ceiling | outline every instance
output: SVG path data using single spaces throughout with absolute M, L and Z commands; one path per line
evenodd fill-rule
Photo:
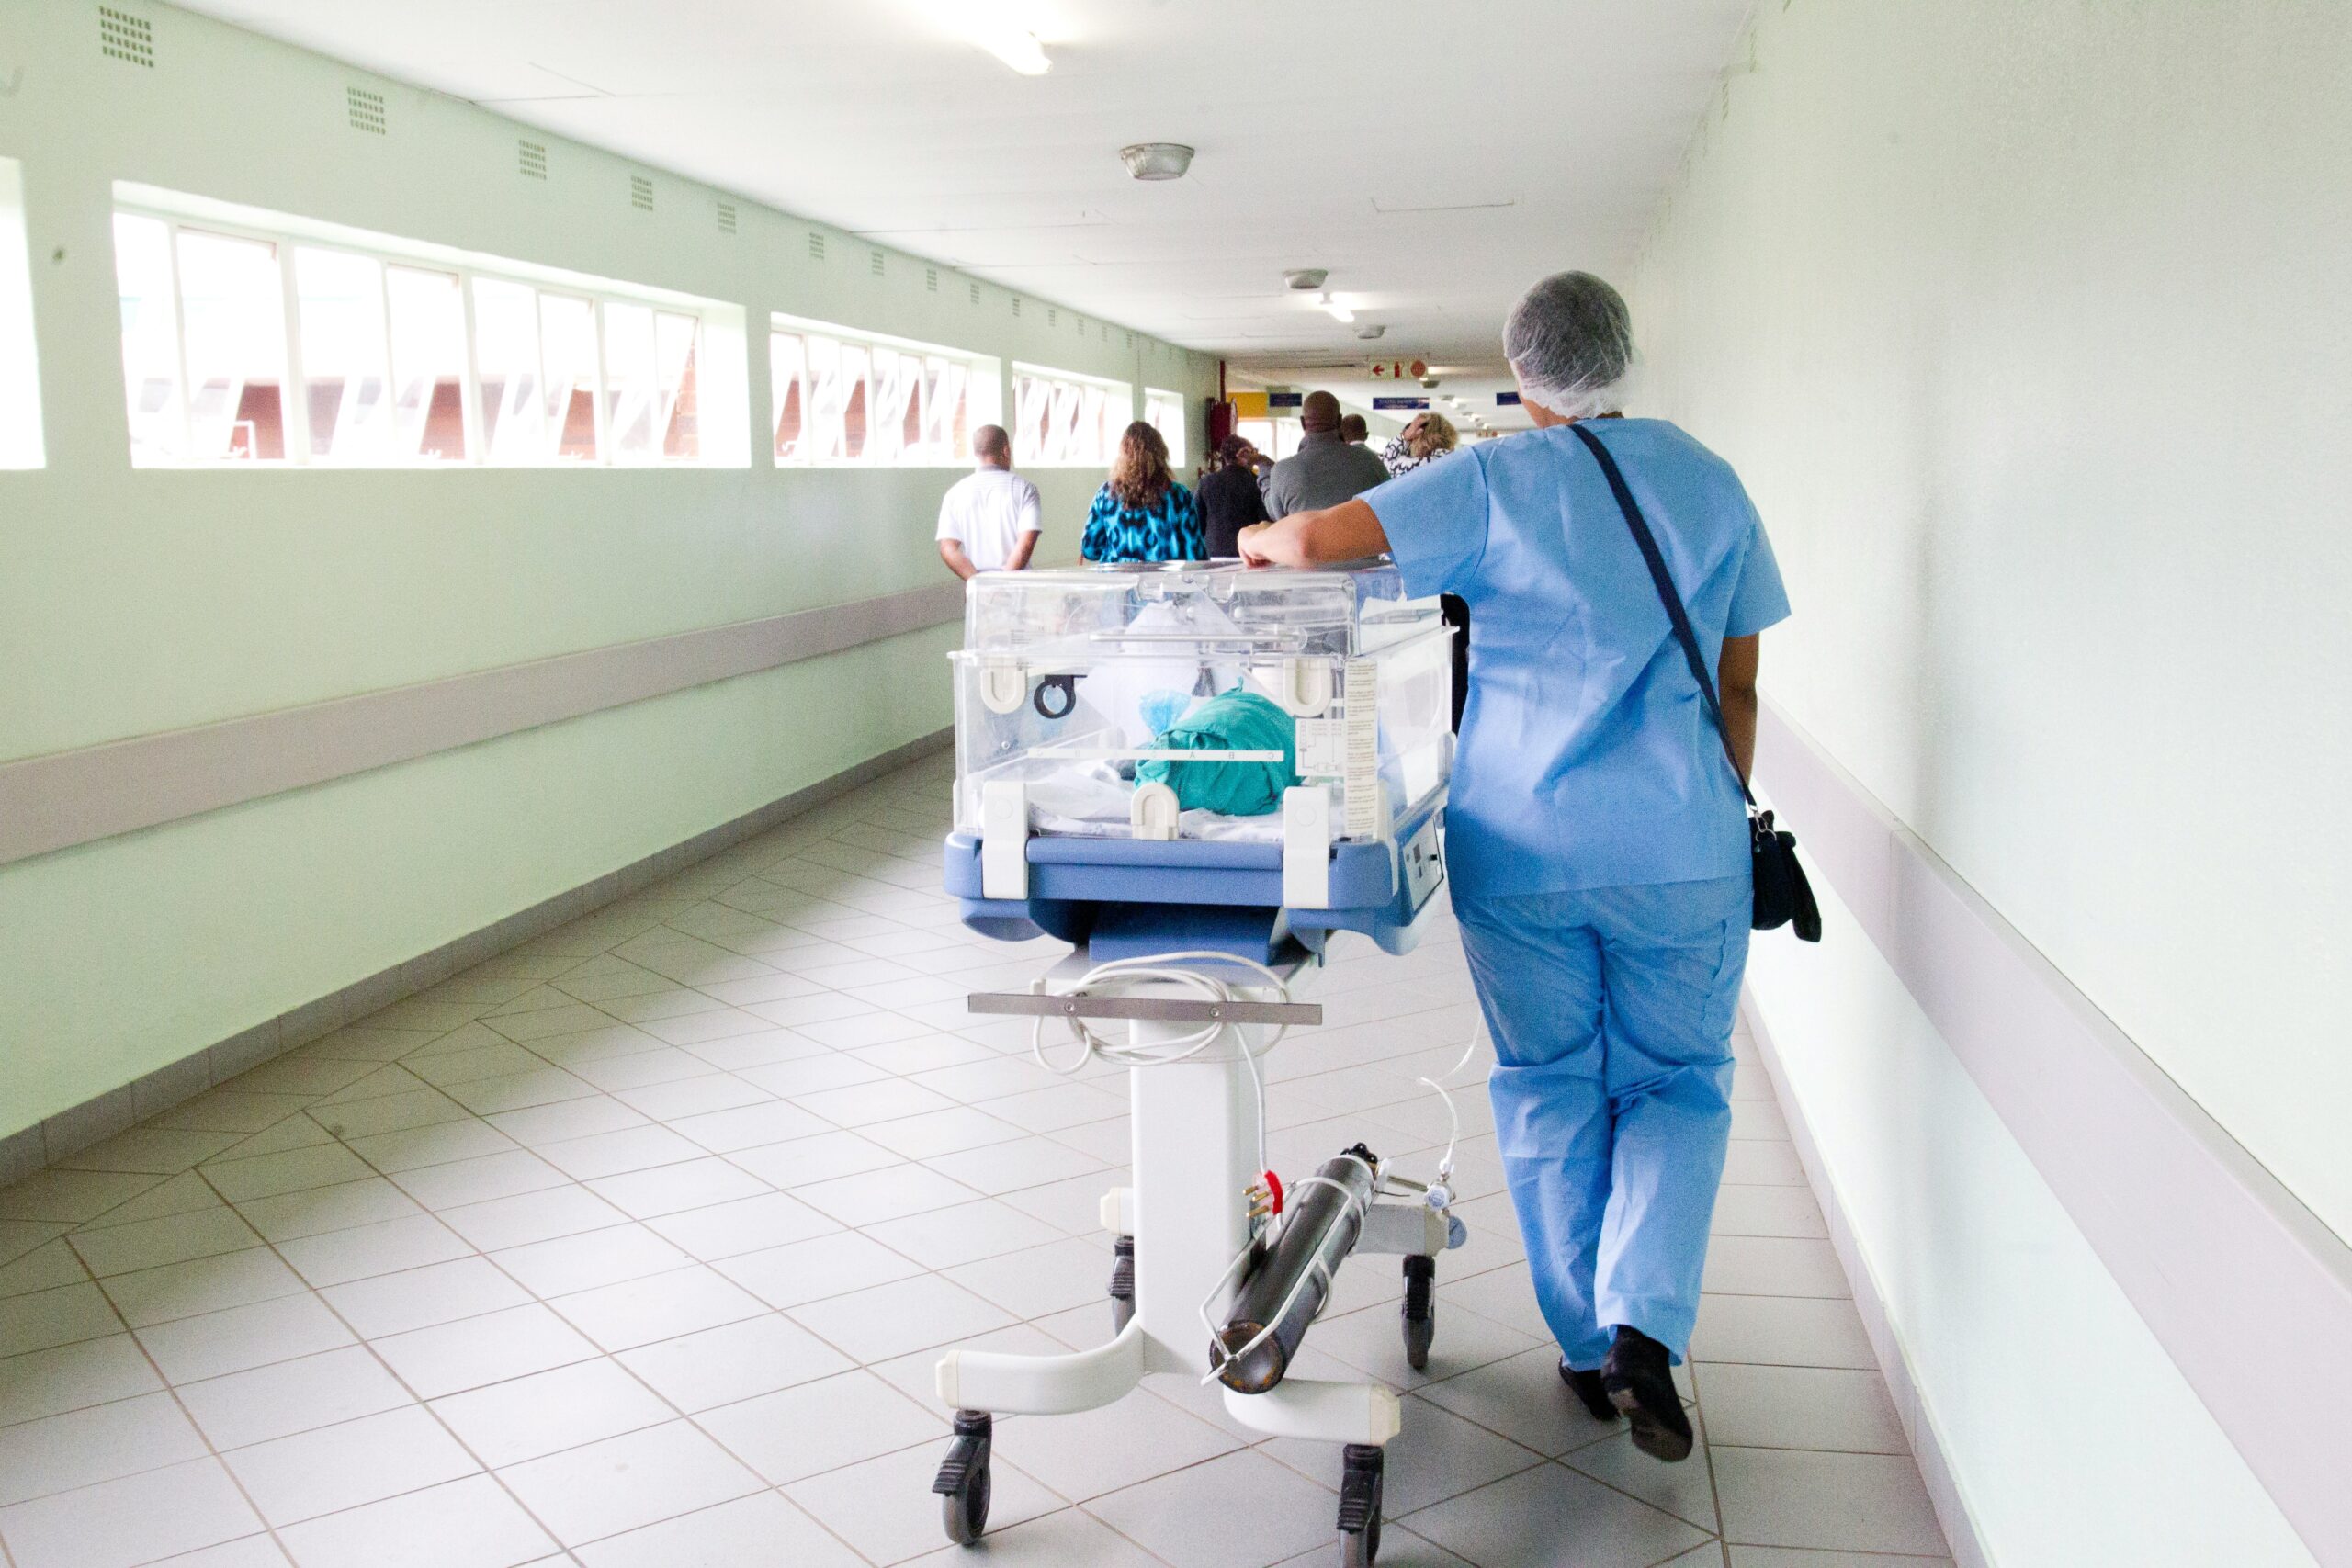
M 1500 371 L 1495 336 L 1508 304 L 1532 278 L 1566 266 L 1621 273 L 1651 219 L 1720 75 L 1753 0 L 1483 0 L 1473 7 L 1396 0 L 178 0 L 197 10 L 841 228 L 1180 344 L 1263 367 L 1415 356 Z M 1116 150 L 1132 141 L 1181 141 L 1199 150 L 1187 178 L 1148 185 L 1127 178 Z M 1044 76 L 1018 75 L 971 40 L 988 18 L 1035 31 L 1054 62 Z M 1323 266 L 1338 299 L 1387 333 L 1372 344 L 1281 284 L 1284 268 Z

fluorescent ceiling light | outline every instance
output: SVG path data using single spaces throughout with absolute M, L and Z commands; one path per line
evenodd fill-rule
M 983 20 L 972 28 L 972 40 L 1017 73 L 1032 76 L 1046 74 L 1051 69 L 1051 61 L 1035 33 L 1005 21 Z

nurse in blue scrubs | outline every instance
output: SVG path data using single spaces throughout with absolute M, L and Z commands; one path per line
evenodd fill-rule
M 1562 1349 L 1561 1376 L 1598 1417 L 1629 1416 L 1638 1446 L 1666 1461 L 1687 1457 L 1693 1438 L 1669 1370 L 1687 1352 L 1731 1118 L 1731 1030 L 1747 949 L 1751 906 L 1748 836 L 1740 788 L 1641 556 L 1597 459 L 1569 425 L 1582 422 L 1620 466 L 1657 539 L 1716 680 L 1738 770 L 1752 761 L 1760 632 L 1790 613 L 1759 517 L 1729 466 L 1669 422 L 1623 417 L 1616 393 L 1633 357 L 1628 310 L 1613 288 L 1574 271 L 1539 281 L 1510 312 L 1503 343 L 1535 430 L 1474 445 L 1343 503 L 1243 532 L 1242 554 L 1253 563 L 1306 566 L 1391 554 L 1412 594 L 1458 593 L 1470 606 L 1470 679 L 1447 815 L 1446 859 L 1462 940 L 1498 1058 L 1489 1083 L 1499 1144 L 1541 1308 Z

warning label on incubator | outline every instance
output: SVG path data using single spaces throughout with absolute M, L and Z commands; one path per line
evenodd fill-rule
M 1297 772 L 1302 778 L 1341 778 L 1345 772 L 1345 721 L 1339 718 L 1297 719 L 1295 726 Z

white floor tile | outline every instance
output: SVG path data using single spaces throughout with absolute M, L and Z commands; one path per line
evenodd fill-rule
M 771 1308 L 708 1267 L 699 1264 L 553 1299 L 548 1303 L 606 1351 L 615 1352 L 766 1314 Z
M 1110 1250 L 1098 1239 L 1069 1238 L 944 1269 L 948 1279 L 1017 1316 L 1032 1319 L 1090 1304 L 1101 1303 L 1102 1323 L 1108 1323 L 1107 1290 L 1113 1260 Z
M 729 1156 L 733 1162 L 779 1188 L 793 1189 L 858 1174 L 889 1168 L 901 1163 L 897 1154 L 853 1132 L 837 1131 L 738 1151 Z
M 479 1465 L 425 1410 L 413 1405 L 232 1451 L 221 1456 L 266 1517 L 275 1526 L 283 1526 L 477 1472 Z
M 588 1181 L 588 1188 L 634 1218 L 648 1219 L 754 1197 L 773 1190 L 769 1185 L 735 1164 L 717 1156 L 707 1156 Z
M 393 1180 L 426 1209 L 438 1211 L 568 1185 L 572 1179 L 529 1150 L 510 1146 L 494 1153 L 423 1167 L 396 1174 Z
M 1844 1298 L 1851 1294 L 1834 1250 L 1826 1241 L 1803 1238 L 1717 1235 L 1711 1240 L 1702 1290 L 1711 1293 Z
M 486 1476 L 476 1476 L 400 1495 L 288 1527 L 281 1534 L 301 1568 L 400 1568 L 430 1562 L 433 1568 L 510 1568 L 536 1561 L 557 1544 L 498 1483 Z
M 1258 1451 L 1243 1450 L 1162 1476 L 1089 1503 L 1088 1511 L 1177 1568 L 1263 1568 L 1321 1544 L 1328 1551 L 1335 1533 L 1337 1495 Z
M 597 1347 L 545 1306 L 535 1303 L 378 1338 L 370 1343 L 391 1368 L 422 1398 L 432 1399 L 595 1357 Z
M 473 1256 L 473 1247 L 433 1216 L 422 1213 L 282 1242 L 277 1249 L 310 1285 L 321 1288 L 427 1266 Z
M 0 1509 L 0 1532 L 17 1568 L 126 1568 L 249 1535 L 263 1525 L 219 1460 L 208 1458 Z
M 713 1267 L 773 1306 L 784 1309 L 923 1273 L 922 1266 L 863 1235 L 845 1231 L 720 1260 Z
M 1737 1544 L 1770 1545 L 1864 1552 L 1943 1554 L 1946 1547 L 1916 1466 L 1909 1457 L 1717 1447 L 1712 1450 L 1726 1540 Z
M 1082 1502 L 1233 1451 L 1242 1445 L 1227 1434 L 1158 1399 L 1134 1394 L 1111 1405 L 1077 1415 L 1025 1416 L 1002 1427 L 995 1437 L 995 1450 L 1066 1498 Z
M 681 1410 L 690 1414 L 844 1371 L 853 1362 L 780 1314 L 769 1312 L 741 1321 L 650 1343 L 620 1354 L 617 1359 Z
M 352 1335 L 316 1296 L 306 1293 L 177 1320 L 136 1330 L 137 1337 L 169 1382 L 179 1383 L 202 1380 L 351 1344 Z
M 365 1179 L 260 1198 L 237 1204 L 238 1211 L 267 1241 L 281 1242 L 423 1213 L 421 1207 L 386 1179 L 371 1175 Z
M 763 1191 L 758 1196 L 696 1208 L 648 1220 L 647 1227 L 697 1258 L 709 1262 L 839 1231 L 841 1225 L 787 1194 Z
M 622 1224 L 629 1217 L 583 1187 L 569 1186 L 443 1211 L 441 1220 L 480 1249 L 493 1251 Z
M 492 1252 L 491 1260 L 539 1297 L 548 1299 L 673 1269 L 693 1261 L 686 1253 L 642 1224 L 625 1223 Z
M 164 1385 L 130 1335 L 117 1334 L 0 1359 L 0 1427 L 160 1390 Z
M 1621 1422 L 1617 1433 L 1572 1450 L 1559 1461 L 1712 1534 L 1718 1526 L 1712 1470 L 1701 1453 L 1681 1463 L 1665 1464 L 1635 1449 Z M 1711 1427 L 1704 1436 L 1713 1437 Z
M 1708 1416 L 1710 1441 L 1724 1445 L 1906 1455 L 1909 1448 L 1879 1372 L 1870 1371 L 1715 1363 L 1699 1369 L 1698 1391 Z
M 432 1408 L 465 1444 L 487 1464 L 496 1469 L 673 1420 L 676 1412 L 612 1359 L 599 1358 L 434 1400 Z
M 915 1445 L 945 1438 L 946 1423 L 870 1372 L 860 1369 L 701 1413 L 696 1423 L 774 1484 L 785 1484 Z
M 862 1226 L 974 1201 L 981 1195 L 969 1188 L 916 1164 L 894 1164 L 889 1168 L 847 1178 L 807 1183 L 794 1190 L 800 1200 L 844 1224 Z
M 944 1440 L 888 1454 L 808 1478 L 785 1488 L 786 1495 L 876 1565 L 893 1564 L 933 1551 L 944 1540 L 937 1501 L 927 1490 L 944 1450 Z M 1007 1527 L 1067 1506 L 1062 1500 L 1001 1456 L 992 1461 L 990 1528 Z
M 527 1303 L 531 1296 L 498 1268 L 484 1258 L 469 1258 L 325 1288 L 320 1293 L 361 1337 L 373 1338 Z
M 414 1399 L 366 1348 L 353 1346 L 180 1386 L 177 1394 L 215 1450 L 236 1449 L 405 1406 Z
M 269 1247 L 258 1247 L 104 1278 L 101 1285 L 129 1325 L 136 1327 L 302 1292 L 305 1281 Z
M 670 1127 L 711 1152 L 726 1154 L 829 1131 L 832 1125 L 783 1100 L 768 1100 L 756 1103 L 686 1116 L 670 1121 Z
M 196 1459 L 206 1451 L 202 1439 L 168 1393 L 153 1393 L 0 1428 L 0 1506 Z
M 760 1493 L 634 1530 L 581 1548 L 575 1555 L 589 1568 L 750 1568 L 752 1564 L 774 1563 L 793 1568 L 865 1568 L 864 1561 L 788 1501 L 774 1493 Z
M 566 1546 L 576 1546 L 761 1491 L 760 1479 L 685 1421 L 675 1421 L 503 1468 L 499 1475 Z
M 1405 1399 L 1400 1434 L 1387 1445 L 1383 1495 L 1384 1517 L 1393 1519 L 1541 1464 L 1544 1457 L 1429 1402 L 1410 1397 Z M 1343 1467 L 1341 1446 L 1279 1438 L 1264 1445 L 1264 1452 L 1326 1487 L 1337 1488 Z
M 935 1274 L 919 1276 L 797 1306 L 789 1314 L 804 1326 L 858 1360 L 870 1363 L 1012 1323 L 1011 1314 Z
M 1845 1299 L 1736 1295 L 1702 1295 L 1690 1352 L 1696 1360 L 1776 1365 L 1876 1369 L 1876 1359 L 1853 1303 Z
M 264 1239 L 232 1208 L 217 1207 L 75 1233 L 66 1238 L 94 1274 L 102 1278 L 257 1247 Z
M 1052 1226 L 994 1200 L 956 1203 L 864 1224 L 866 1235 L 931 1268 L 944 1269 L 979 1259 L 1041 1246 L 1061 1238 Z
M 1704 1541 L 1706 1531 L 1557 1464 L 1546 1464 L 1405 1517 L 1406 1527 L 1485 1568 L 1551 1568 L 1566 1562 L 1580 1568 L 1647 1568 Z

